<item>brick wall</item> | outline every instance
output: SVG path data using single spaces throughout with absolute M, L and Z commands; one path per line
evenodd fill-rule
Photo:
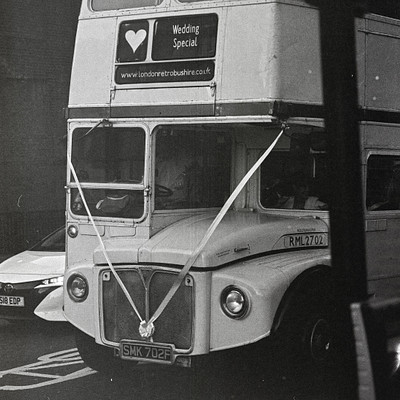
M 1 2 L 0 7 L 0 110 L 0 214 L 7 217 L 0 218 L 0 253 L 8 248 L 19 250 L 27 240 L 32 241 L 30 232 L 35 230 L 34 225 L 40 226 L 39 231 L 47 233 L 55 226 L 51 221 L 46 229 L 46 215 L 63 215 L 65 204 L 65 195 L 64 191 L 66 162 L 66 123 L 63 110 L 67 106 L 69 86 L 69 80 L 77 21 L 81 0 L 14 0 Z M 18 238 L 15 242 L 20 245 L 11 245 L 10 232 Z M 30 236 L 25 241 L 24 235 Z M 42 221 L 37 215 L 44 217 Z
M 27 249 L 31 247 L 40 240 L 56 229 L 64 224 L 64 210 L 56 211 L 48 210 L 50 211 L 32 211 L 25 213 L 12 212 L 10 213 L 0 213 L 0 263 L 2 255 L 12 255 Z

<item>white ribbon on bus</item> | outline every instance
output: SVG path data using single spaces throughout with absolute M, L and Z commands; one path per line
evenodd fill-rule
M 209 227 L 204 236 L 190 256 L 176 278 L 169 291 L 150 319 L 146 322 L 141 316 L 129 293 L 124 284 L 118 275 L 108 256 L 107 251 L 85 199 L 81 185 L 79 181 L 69 153 L 67 155 L 67 161 L 70 169 L 75 181 L 84 206 L 98 238 L 104 256 L 111 271 L 140 321 L 140 328 L 149 333 L 146 337 L 151 337 L 151 333 L 154 329 L 154 323 L 162 313 L 180 286 L 185 277 L 201 252 L 204 248 L 221 221 L 241 191 L 255 172 L 260 166 L 274 148 L 287 127 L 283 125 L 282 129 L 273 142 L 241 180 L 221 209 Z M 103 122 L 103 120 L 92 129 L 92 130 Z

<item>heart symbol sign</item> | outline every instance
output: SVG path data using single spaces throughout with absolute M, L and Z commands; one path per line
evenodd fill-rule
M 147 35 L 146 31 L 142 29 L 141 29 L 136 32 L 132 30 L 130 30 L 125 33 L 125 37 L 127 41 L 131 47 L 133 51 L 133 53 L 135 53 L 139 46 L 142 44 L 145 39 Z

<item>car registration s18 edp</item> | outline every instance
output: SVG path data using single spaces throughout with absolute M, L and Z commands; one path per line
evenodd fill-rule
M 0 306 L 20 307 L 24 307 L 24 297 L 18 296 L 0 296 Z

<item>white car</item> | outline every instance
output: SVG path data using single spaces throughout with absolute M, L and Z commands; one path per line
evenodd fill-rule
M 0 318 L 9 320 L 28 319 L 33 319 L 37 316 L 50 321 L 65 321 L 62 310 L 63 302 L 62 297 L 64 268 L 65 270 L 65 227 L 60 227 L 30 249 L 11 257 L 0 264 Z

